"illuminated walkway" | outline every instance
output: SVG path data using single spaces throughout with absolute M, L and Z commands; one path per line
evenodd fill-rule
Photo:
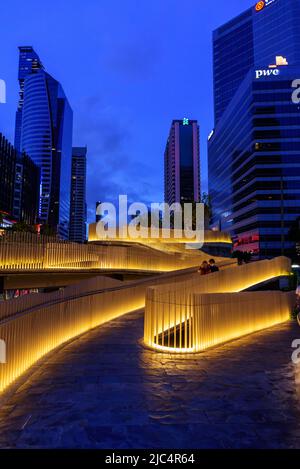
M 238 340 L 190 358 L 164 355 L 143 348 L 137 341 L 143 336 L 143 319 L 141 313 L 134 313 L 123 317 L 83 336 L 50 356 L 44 365 L 38 369 L 10 400 L 0 414 L 0 447 L 37 448 L 69 447 L 90 448 L 181 448 L 262 448 L 300 448 L 300 367 L 291 363 L 291 343 L 296 338 L 300 338 L 300 328 L 295 324 L 288 323 Z

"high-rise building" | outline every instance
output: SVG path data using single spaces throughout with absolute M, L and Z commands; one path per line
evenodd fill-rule
M 87 154 L 87 147 L 73 147 L 72 154 L 72 168 L 71 191 L 70 223 L 70 240 L 75 242 L 82 243 L 86 241 L 86 224 L 87 220 L 86 197 L 86 176 Z
M 27 224 L 32 225 L 36 224 L 38 221 L 39 193 L 40 185 L 40 170 L 26 153 L 18 153 L 16 162 L 14 192 L 13 216 L 16 220 L 24 222 Z
M 16 150 L 14 148 L 0 132 L 0 213 L 8 215 L 12 217 L 14 198 L 14 179 L 17 154 Z
M 255 6 L 217 30 L 214 34 L 214 55 L 215 115 L 216 125 L 208 144 L 209 190 L 212 206 L 212 227 L 231 232 L 236 250 L 251 251 L 258 257 L 271 257 L 282 254 L 292 255 L 294 246 L 289 234 L 292 225 L 300 216 L 300 107 L 292 101 L 292 81 L 300 76 L 300 33 L 296 19 L 300 17 L 300 0 L 273 0 L 268 2 L 260 2 Z M 222 82 L 222 65 L 224 73 Z
M 26 153 L 19 153 L 7 140 L 0 132 L 0 212 L 15 221 L 21 221 L 31 225 L 37 223 L 38 213 L 39 189 L 40 174 L 39 169 Z
M 215 125 L 218 122 L 246 75 L 252 67 L 264 67 L 272 62 L 276 56 L 287 56 L 290 64 L 300 63 L 300 31 L 298 23 L 300 6 L 298 0 L 265 0 L 259 2 L 254 6 L 214 31 L 213 36 L 214 89 Z
M 182 120 L 174 120 L 172 123 L 166 147 L 165 154 L 164 184 L 165 188 L 165 202 L 171 205 L 174 203 L 199 202 L 200 198 L 200 167 L 199 156 L 200 152 L 199 147 L 199 128 L 197 120 L 184 119 Z
M 65 94 L 60 83 L 51 76 L 43 68 L 39 68 L 32 73 L 28 73 L 25 77 L 23 84 L 23 92 L 20 148 L 28 154 L 40 169 L 41 175 L 39 213 L 40 222 L 53 228 L 62 239 L 69 239 L 69 231 L 70 200 L 71 178 L 72 142 L 73 118 L 73 113 Z M 18 131 L 16 126 L 16 137 Z
M 23 46 L 19 48 L 19 69 L 18 73 L 19 87 L 19 97 L 18 108 L 16 113 L 15 136 L 15 140 L 14 145 L 17 151 L 21 151 L 21 137 L 22 117 L 22 113 L 24 101 L 24 84 L 26 76 L 36 73 L 41 69 L 43 69 L 43 66 L 38 55 L 36 53 L 31 46 Z

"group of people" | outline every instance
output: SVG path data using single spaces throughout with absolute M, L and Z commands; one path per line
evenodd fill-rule
M 206 275 L 212 273 L 214 273 L 219 271 L 219 267 L 216 264 L 214 259 L 210 259 L 209 262 L 205 261 L 203 261 L 200 267 L 198 272 L 202 275 Z

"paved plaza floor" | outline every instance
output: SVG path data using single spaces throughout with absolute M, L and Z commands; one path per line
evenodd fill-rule
M 300 337 L 300 328 L 294 323 L 289 323 L 251 335 L 197 355 L 183 356 L 157 353 L 144 348 L 139 341 L 143 335 L 143 312 L 136 312 L 111 322 L 79 338 L 47 357 L 44 363 L 37 369 L 0 410 L 0 448 L 103 448 L 107 449 L 146 448 L 300 448 L 300 365 L 292 364 L 292 341 Z

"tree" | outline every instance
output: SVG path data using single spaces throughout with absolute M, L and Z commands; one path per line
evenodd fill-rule
M 12 227 L 12 231 L 14 232 L 35 233 L 35 230 L 33 226 L 29 225 L 22 221 L 15 223 Z

